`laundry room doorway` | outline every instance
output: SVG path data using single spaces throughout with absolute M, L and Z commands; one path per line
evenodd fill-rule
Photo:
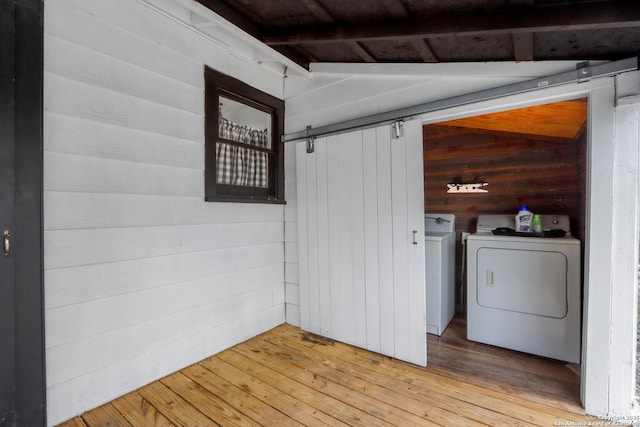
M 614 413 L 627 413 L 635 400 L 633 382 L 635 366 L 622 362 L 635 356 L 635 323 L 637 307 L 634 288 L 628 283 L 637 283 L 636 271 L 638 236 L 627 231 L 638 227 L 639 208 L 635 194 L 640 174 L 638 170 L 637 120 L 621 120 L 623 104 L 633 104 L 635 109 L 625 114 L 638 114 L 637 92 L 638 72 L 613 78 L 603 78 L 576 85 L 568 84 L 526 93 L 519 93 L 426 113 L 420 116 L 425 134 L 425 211 L 457 212 L 458 273 L 456 278 L 458 310 L 464 305 L 464 280 L 461 276 L 462 232 L 473 234 L 479 212 L 516 214 L 521 202 L 533 203 L 531 209 L 563 211 L 572 217 L 571 234 L 582 241 L 582 312 L 581 365 L 566 367 L 579 374 L 579 408 L 591 415 L 605 416 Z M 554 105 L 583 104 L 587 119 L 568 151 L 561 140 L 533 142 L 521 137 L 520 145 L 503 143 L 503 153 L 491 147 L 498 145 L 505 134 L 483 128 L 500 123 L 500 115 L 487 118 L 489 114 L 507 112 L 532 112 L 529 107 L 549 108 Z M 479 194 L 459 194 L 459 202 L 446 199 L 446 183 L 482 183 L 486 205 L 472 200 Z M 466 147 L 456 146 L 461 138 L 475 128 L 480 129 Z M 535 114 L 524 114 L 519 126 L 525 129 L 535 123 Z M 500 188 L 500 174 L 516 183 L 521 178 L 519 187 Z M 521 149 L 530 149 L 529 153 L 516 164 Z M 455 338 L 459 343 L 466 342 L 466 334 L 460 332 Z M 434 361 L 433 349 L 437 347 L 430 338 L 430 361 Z M 492 160 L 483 166 L 477 162 L 488 156 Z M 463 118 L 456 130 L 450 125 Z M 509 120 L 501 125 L 514 126 L 514 120 Z M 530 130 L 515 132 L 526 135 Z M 490 137 L 486 132 L 497 132 Z M 577 395 L 574 387 L 572 400 Z
M 462 259 L 462 233 L 474 233 L 478 214 L 516 214 L 520 205 L 527 204 L 534 213 L 570 215 L 572 235 L 585 242 L 587 125 L 588 101 L 585 97 L 576 99 L 424 125 L 423 131 L 425 203 L 425 212 L 444 212 L 454 214 L 456 219 L 456 299 L 459 312 L 464 307 L 465 295 Z M 448 184 L 485 183 L 482 192 L 451 192 Z
M 482 354 L 491 354 L 490 358 L 475 369 L 469 369 L 466 375 L 475 376 L 478 384 L 484 386 L 496 379 L 495 389 L 506 386 L 520 393 L 529 392 L 542 402 L 562 399 L 565 405 L 579 409 L 579 365 L 552 363 L 547 366 L 541 358 L 523 359 L 530 369 L 527 373 L 514 370 L 508 377 L 494 374 L 498 367 L 493 362 L 503 357 L 523 357 L 501 349 L 494 353 L 481 345 L 466 340 L 467 316 L 467 281 L 466 236 L 476 232 L 478 215 L 495 214 L 516 214 L 520 205 L 528 205 L 533 213 L 568 215 L 571 219 L 571 234 L 581 242 L 585 241 L 586 197 L 586 174 L 588 97 L 571 99 L 429 124 L 423 127 L 425 212 L 441 212 L 455 215 L 456 235 L 456 316 L 451 326 L 455 339 L 453 345 Z M 460 365 L 450 368 L 461 374 L 466 370 Z M 463 191 L 468 184 L 482 191 Z M 573 305 L 580 312 L 581 300 L 576 300 Z M 583 271 L 583 253 L 577 271 Z M 442 341 L 447 342 L 452 339 L 445 332 Z M 513 378 L 527 378 L 521 384 Z M 469 361 L 469 368 L 476 363 Z

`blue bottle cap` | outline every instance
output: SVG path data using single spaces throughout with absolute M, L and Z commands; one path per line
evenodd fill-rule
M 528 211 L 529 209 L 527 205 L 521 205 L 519 210 L 522 211 Z

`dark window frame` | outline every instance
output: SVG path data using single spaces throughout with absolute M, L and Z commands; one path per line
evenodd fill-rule
M 214 70 L 209 67 L 205 67 L 205 201 L 215 202 L 284 203 L 284 145 L 281 139 L 284 132 L 284 101 L 257 89 L 237 79 Z M 243 144 L 219 137 L 219 113 L 220 97 L 228 98 L 264 112 L 271 114 L 271 150 L 263 150 L 257 147 L 250 147 L 257 151 L 268 151 L 270 155 L 268 171 L 268 188 L 262 188 L 220 184 L 216 182 L 216 146 L 217 142 L 233 145 L 243 146 Z

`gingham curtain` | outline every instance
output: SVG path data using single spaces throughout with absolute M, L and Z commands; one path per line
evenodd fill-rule
M 216 159 L 217 183 L 222 184 L 245 186 L 264 188 L 268 187 L 268 176 L 267 172 L 268 154 L 260 151 L 221 142 L 217 142 L 216 149 Z M 222 138 L 258 147 L 269 148 L 269 135 L 266 129 L 261 131 L 234 123 L 222 118 L 219 125 L 219 136 Z

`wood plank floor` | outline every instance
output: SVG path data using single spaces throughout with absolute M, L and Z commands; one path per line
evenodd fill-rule
M 442 337 L 428 335 L 428 368 L 421 368 L 364 350 L 306 333 L 291 325 L 284 325 L 191 366 L 62 424 L 62 426 L 286 426 L 293 425 L 318 426 L 322 425 L 349 426 L 471 426 L 482 425 L 505 426 L 552 426 L 556 422 L 596 420 L 585 416 L 579 402 L 579 376 L 561 362 L 466 341 L 466 320 L 462 316 L 455 319 Z

